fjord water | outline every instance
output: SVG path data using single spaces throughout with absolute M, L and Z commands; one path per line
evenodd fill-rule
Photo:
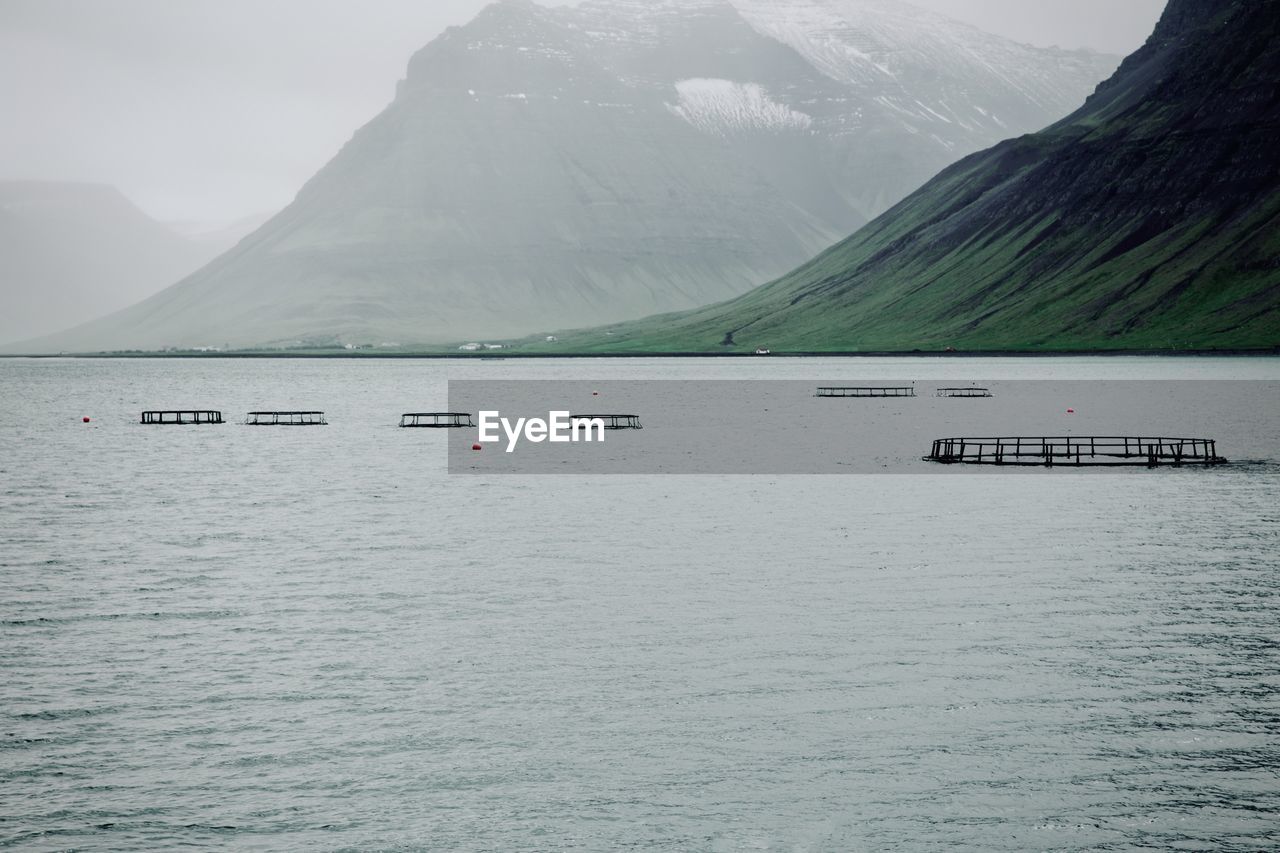
M 442 435 L 394 428 L 400 412 L 442 408 L 446 378 L 1280 379 L 1277 359 L 919 359 L 602 360 L 596 361 L 0 360 L 0 720 L 0 845 L 30 849 L 246 848 L 427 849 L 976 850 L 1170 848 L 1262 849 L 1276 846 L 1280 456 L 1219 468 L 1025 476 L 577 477 L 448 476 Z M 215 407 L 235 421 L 252 408 L 323 408 L 331 426 L 309 429 L 138 426 L 143 408 Z

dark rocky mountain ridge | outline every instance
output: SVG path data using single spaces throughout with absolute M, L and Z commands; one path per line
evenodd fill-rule
M 713 349 L 730 340 L 742 346 L 763 342 L 776 349 L 831 350 L 881 349 L 1264 348 L 1280 345 L 1280 145 L 1280 4 L 1272 0 L 1172 0 L 1148 42 L 1125 61 L 1081 109 L 1042 132 L 1009 140 L 956 163 L 884 215 L 806 266 L 737 300 L 649 324 L 613 329 L 608 337 L 566 338 L 566 345 L 656 349 Z

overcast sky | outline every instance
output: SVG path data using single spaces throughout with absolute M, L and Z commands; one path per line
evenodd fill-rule
M 150 214 L 162 219 L 221 223 L 282 207 L 351 135 L 389 102 L 411 54 L 448 26 L 467 22 L 488 0 L 0 0 L 0 179 L 29 178 L 113 183 Z M 918 4 L 1023 42 L 1128 54 L 1148 36 L 1165 0 L 913 0 Z

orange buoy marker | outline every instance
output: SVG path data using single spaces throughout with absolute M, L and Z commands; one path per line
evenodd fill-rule
M 82 418 L 83 423 L 90 423 L 91 419 L 87 416 L 86 416 Z
M 479 443 L 474 443 L 471 449 L 474 451 L 479 451 L 483 449 L 482 445 Z

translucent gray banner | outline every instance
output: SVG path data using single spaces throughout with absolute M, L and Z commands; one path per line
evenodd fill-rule
M 636 381 L 450 380 L 449 410 L 470 416 L 472 426 L 439 430 L 448 444 L 448 471 L 459 474 L 646 474 L 761 475 L 973 473 L 1121 470 L 1221 470 L 1223 460 L 1233 465 L 1280 463 L 1280 383 L 1269 381 L 1037 381 L 908 382 L 829 379 L 821 381 Z

